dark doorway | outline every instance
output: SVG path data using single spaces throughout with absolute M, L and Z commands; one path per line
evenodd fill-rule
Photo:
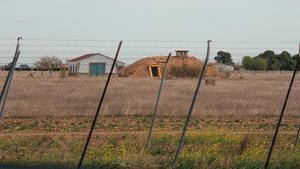
M 158 67 L 151 67 L 152 78 L 153 77 L 158 77 L 159 75 L 158 71 Z

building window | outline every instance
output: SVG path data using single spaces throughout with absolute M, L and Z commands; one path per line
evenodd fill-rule
M 78 71 L 78 66 L 76 65 L 71 65 L 69 68 L 71 73 L 77 73 Z

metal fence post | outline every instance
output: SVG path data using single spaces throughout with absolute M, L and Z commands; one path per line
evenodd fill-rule
M 181 151 L 183 145 L 184 139 L 188 125 L 190 119 L 194 106 L 196 100 L 199 92 L 202 80 L 204 77 L 205 73 L 205 69 L 207 65 L 209 59 L 210 51 L 210 44 L 211 40 L 208 40 L 207 43 L 207 49 L 206 58 L 201 71 L 199 79 L 197 84 L 196 89 L 194 93 L 193 99 L 188 113 L 187 116 L 183 129 L 180 140 L 179 144 L 176 151 L 175 157 L 173 163 L 173 168 L 175 167 L 176 163 L 176 162 Z
M 20 41 L 22 38 L 23 37 L 18 37 L 17 39 L 17 43 L 16 47 L 15 52 L 12 63 L 11 63 L 8 74 L 4 83 L 0 96 L 0 107 L 1 105 L 0 114 L 0 118 L 2 117 L 5 104 L 8 93 L 11 83 L 12 79 L 15 69 L 20 53 Z
M 300 134 L 300 123 L 298 126 L 298 132 L 297 133 L 295 145 L 297 146 Z M 300 59 L 300 42 L 299 45 L 299 52 L 298 56 L 299 58 L 297 59 Z
M 9 81 L 3 97 L 3 101 L 1 103 L 0 115 L 2 115 L 4 112 L 5 105 L 7 96 L 11 85 L 13 73 L 14 73 L 15 69 L 13 69 L 10 78 L 9 76 Z M 20 53 L 20 51 L 18 54 L 18 58 Z
M 120 41 L 116 52 L 114 60 L 109 73 L 104 89 L 102 93 L 100 101 L 98 106 L 94 117 L 93 122 L 90 129 L 89 134 L 86 141 L 83 152 L 82 153 L 79 163 L 77 167 L 77 169 L 80 169 L 86 153 L 91 137 L 97 120 L 102 104 L 108 87 L 113 71 L 119 55 L 120 50 L 122 45 L 122 41 Z
M 167 73 L 166 69 L 170 58 L 171 57 L 171 53 L 170 52 L 164 65 L 164 67 L 163 74 L 159 88 L 157 97 L 155 105 L 155 107 L 154 111 L 152 115 L 152 119 L 150 128 L 148 137 L 147 142 L 147 147 L 151 146 L 150 145 L 152 133 L 153 129 L 156 116 L 159 104 L 161 92 L 165 78 Z
M 270 161 L 273 149 L 278 133 L 281 123 L 286 107 L 287 103 L 289 98 L 290 92 L 292 88 L 297 71 L 298 67 L 298 59 L 296 59 L 296 63 L 291 80 L 289 86 L 285 99 L 278 121 L 276 128 L 275 133 L 273 137 L 270 149 L 266 160 L 264 168 L 267 169 L 269 164 L 269 160 Z
M 300 124 L 298 127 L 298 130 L 295 143 L 297 146 L 299 138 L 300 134 Z
M 298 143 L 298 142 L 300 135 L 300 123 L 298 126 L 298 130 L 296 138 L 295 145 L 299 144 Z M 299 52 L 298 56 L 299 58 L 297 59 L 300 59 L 300 42 L 299 45 Z

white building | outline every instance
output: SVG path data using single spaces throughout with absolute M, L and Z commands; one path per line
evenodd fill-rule
M 217 62 L 216 64 L 215 62 L 215 66 L 219 71 L 226 72 L 234 71 L 234 66 L 228 65 L 221 63 Z
M 68 65 L 69 75 L 86 74 L 92 75 L 93 76 L 97 76 L 102 75 L 109 72 L 113 63 L 114 59 L 104 55 L 100 53 L 89 53 L 91 54 L 87 54 L 68 60 Z M 113 73 L 116 73 L 124 67 L 125 63 L 118 61 L 117 61 L 113 71 Z

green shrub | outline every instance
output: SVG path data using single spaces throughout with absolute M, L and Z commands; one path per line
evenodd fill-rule
M 188 66 L 187 64 L 183 64 L 180 66 L 171 66 L 170 70 L 170 74 L 175 77 L 198 77 L 200 73 L 200 68 L 195 66 Z
M 253 58 L 252 61 L 252 70 L 267 70 L 267 61 L 265 59 L 259 58 Z M 275 67 L 274 70 L 276 70 Z
M 267 70 L 268 66 L 267 64 L 267 60 L 262 58 L 257 57 L 251 58 L 250 56 L 246 56 L 243 58 L 242 65 L 243 67 L 248 70 Z M 274 68 L 275 70 L 275 67 Z

